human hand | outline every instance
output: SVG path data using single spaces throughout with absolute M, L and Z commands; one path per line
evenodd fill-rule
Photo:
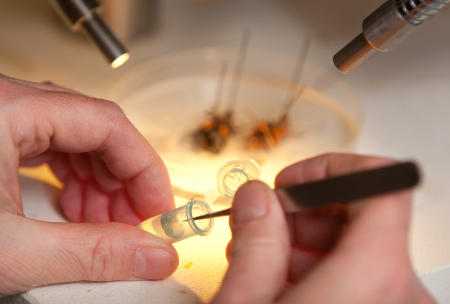
M 151 279 L 162 279 L 174 271 L 179 261 L 176 252 L 170 244 L 133 226 L 144 219 L 173 208 L 173 197 L 167 172 L 162 161 L 142 136 L 127 119 L 118 106 L 111 102 L 87 97 L 69 90 L 51 85 L 33 83 L 0 76 L 0 169 L 0 296 L 21 292 L 37 286 L 67 281 L 97 281 Z M 64 185 L 60 200 L 62 212 L 73 222 L 102 222 L 115 221 L 124 223 L 53 223 L 36 221 L 24 217 L 18 180 L 18 165 L 36 165 L 49 162 L 53 171 Z
M 251 182 L 240 188 L 235 197 L 230 221 L 233 237 L 226 252 L 230 262 L 229 270 L 213 303 L 347 303 L 431 303 L 435 302 L 415 275 L 408 254 L 408 232 L 412 195 L 411 191 L 403 191 L 374 197 L 349 205 L 337 205 L 324 208 L 285 215 L 273 191 L 261 182 Z M 285 169 L 276 177 L 276 188 L 345 174 L 390 164 L 392 160 L 373 157 L 344 154 L 328 154 L 300 162 Z

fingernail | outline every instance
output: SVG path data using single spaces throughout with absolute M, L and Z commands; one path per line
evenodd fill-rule
M 259 182 L 251 182 L 241 188 L 237 193 L 234 200 L 232 215 L 232 221 L 234 225 L 239 225 L 247 223 L 262 217 L 267 213 L 268 208 L 269 204 L 269 200 L 267 192 L 267 186 Z
M 171 253 L 166 250 L 160 248 L 150 247 L 144 247 L 137 250 L 135 257 L 133 276 L 140 279 L 153 280 L 162 279 L 167 277 L 176 269 L 177 265 L 177 259 L 175 255 Z

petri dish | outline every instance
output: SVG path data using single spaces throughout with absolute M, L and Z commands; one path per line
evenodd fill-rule
M 216 188 L 215 176 L 220 168 L 228 162 L 237 159 L 253 159 L 261 166 L 261 179 L 269 184 L 273 184 L 274 177 L 285 166 L 320 153 L 351 150 L 362 124 L 362 110 L 359 102 L 353 91 L 342 79 L 340 75 L 309 63 L 305 64 L 302 83 L 296 87 L 289 82 L 296 59 L 255 50 L 249 49 L 235 108 L 233 114 L 236 133 L 230 137 L 224 150 L 219 155 L 197 149 L 192 143 L 192 134 L 205 120 L 214 103 L 221 68 L 226 61 L 229 66 L 228 73 L 224 79 L 222 98 L 219 110 L 224 111 L 233 87 L 232 79 L 237 53 L 235 48 L 205 48 L 164 55 L 142 63 L 125 71 L 111 91 L 111 97 L 120 104 L 129 118 L 144 135 L 166 163 L 174 187 L 190 193 L 201 193 Z M 252 129 L 259 123 L 272 121 L 278 118 L 288 98 L 302 86 L 305 86 L 302 96 L 293 106 L 289 115 L 289 133 L 277 146 L 269 150 L 249 150 L 246 144 Z

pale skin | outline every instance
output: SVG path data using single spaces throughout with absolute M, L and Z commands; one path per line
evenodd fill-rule
M 25 291 L 37 286 L 70 281 L 95 281 L 163 279 L 171 274 L 177 267 L 178 257 L 174 248 L 166 242 L 133 226 L 142 220 L 173 208 L 173 196 L 168 175 L 162 161 L 148 143 L 127 119 L 119 107 L 112 102 L 90 98 L 63 88 L 50 85 L 31 83 L 0 76 L 0 170 L 0 296 Z M 60 200 L 60 206 L 65 216 L 72 222 L 94 222 L 90 223 L 47 223 L 28 219 L 23 215 L 17 171 L 19 165 L 37 165 L 45 162 L 49 164 L 55 174 L 64 184 Z M 111 220 L 123 223 L 107 223 Z
M 217 304 L 258 303 L 397 303 L 435 303 L 415 274 L 408 255 L 408 233 L 412 195 L 410 190 L 375 197 L 357 202 L 349 206 L 336 206 L 290 215 L 286 217 L 273 191 L 263 183 L 255 181 L 244 185 L 236 194 L 230 221 L 233 237 L 228 247 L 229 268 L 220 291 L 213 302 Z M 281 171 L 276 178 L 276 187 L 316 180 L 385 165 L 392 164 L 392 160 L 382 158 L 347 154 L 328 154 L 300 162 Z
M 139 221 L 173 208 L 173 197 L 167 172 L 161 159 L 115 104 L 108 101 L 91 98 L 61 87 L 28 82 L 0 75 L 0 231 L 0 296 L 18 293 L 43 285 L 75 281 L 156 280 L 168 277 L 178 266 L 178 256 L 172 245 L 135 227 Z M 222 303 L 434 303 L 432 299 L 416 277 L 408 256 L 408 231 L 412 192 L 406 191 L 365 200 L 349 207 L 333 207 L 286 217 L 272 190 L 260 182 L 251 182 L 240 188 L 235 198 L 230 223 L 233 235 L 228 252 L 230 265 L 222 286 L 213 302 Z M 23 213 L 17 172 L 19 165 L 35 166 L 46 162 L 64 185 L 60 199 L 61 210 L 71 223 L 46 223 L 26 218 Z M 276 185 L 281 186 L 333 176 L 391 163 L 392 160 L 358 155 L 330 154 L 304 161 L 287 168 L 278 175 Z

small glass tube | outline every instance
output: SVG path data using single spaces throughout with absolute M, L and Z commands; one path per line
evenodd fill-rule
M 229 198 L 233 198 L 235 194 L 239 187 L 248 181 L 260 178 L 260 172 L 259 165 L 255 161 L 251 160 L 236 160 L 227 163 L 218 171 L 217 178 L 217 187 L 219 192 L 225 196 Z
M 193 220 L 194 217 L 211 213 L 211 210 L 208 204 L 201 199 L 193 198 L 185 205 L 169 211 L 141 222 L 138 227 L 148 232 L 173 243 L 197 235 L 203 236 L 209 234 L 213 227 L 213 218 L 209 219 Z

